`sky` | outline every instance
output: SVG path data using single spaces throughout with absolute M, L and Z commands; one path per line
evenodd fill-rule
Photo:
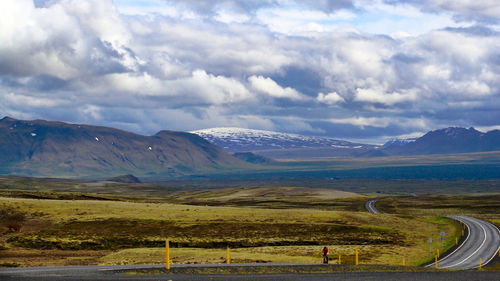
M 39 0 L 1 0 L 0 8 L 0 115 L 27 120 L 40 119 L 108 126 L 148 135 L 164 129 L 186 131 L 217 127 L 236 127 L 268 130 L 374 143 L 382 143 L 392 137 L 416 137 L 430 130 L 453 126 L 472 127 L 485 131 L 500 128 L 500 0 L 321 0 L 313 1 L 283 0 Z

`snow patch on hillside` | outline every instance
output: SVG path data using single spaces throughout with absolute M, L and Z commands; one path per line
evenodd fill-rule
M 339 149 L 362 149 L 363 145 L 351 143 L 351 142 L 324 137 L 316 137 L 262 130 L 258 130 L 230 127 L 220 127 L 194 131 L 190 132 L 196 134 L 217 145 L 230 152 L 282 149 L 312 148 L 321 147 L 327 147 Z
M 408 139 L 400 138 L 394 138 L 392 139 L 391 139 L 384 144 L 383 147 L 396 146 L 403 146 L 409 143 L 415 142 L 418 139 L 416 138 L 406 138 Z

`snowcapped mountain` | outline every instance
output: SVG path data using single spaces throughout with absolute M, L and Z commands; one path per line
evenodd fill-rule
M 314 137 L 268 131 L 236 128 L 215 128 L 190 132 L 198 135 L 230 152 L 244 152 L 251 151 L 264 156 L 277 159 L 290 158 L 349 157 L 371 157 L 405 155 L 422 155 L 479 152 L 500 150 L 500 130 L 495 130 L 484 133 L 471 128 L 450 127 L 431 131 L 419 138 L 397 139 L 390 140 L 382 146 L 378 146 L 355 143 L 323 137 Z
M 295 134 L 291 134 L 269 131 L 227 127 L 225 128 L 215 128 L 193 131 L 191 133 L 196 134 L 227 151 L 232 152 L 255 151 L 263 155 L 275 158 L 287 158 L 326 157 L 351 155 L 352 153 L 365 151 L 373 148 L 376 146 L 355 143 L 324 137 L 314 137 Z
M 386 142 L 383 146 L 385 148 L 393 146 L 403 146 L 410 143 L 414 142 L 418 139 L 416 138 L 393 138 Z
M 391 155 L 418 155 L 441 154 L 458 153 L 479 152 L 500 150 L 500 130 L 495 130 L 484 133 L 472 128 L 449 127 L 428 132 L 423 136 L 405 144 L 399 145 L 384 145 L 384 151 Z

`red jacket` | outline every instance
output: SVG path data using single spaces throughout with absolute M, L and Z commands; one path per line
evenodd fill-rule
M 323 248 L 322 253 L 323 255 L 328 254 L 329 254 L 329 249 L 330 248 L 327 247 Z

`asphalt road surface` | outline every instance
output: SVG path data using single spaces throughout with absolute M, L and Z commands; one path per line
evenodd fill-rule
M 462 244 L 454 251 L 448 255 L 438 260 L 438 267 L 448 269 L 469 269 L 478 268 L 480 257 L 483 266 L 490 262 L 498 253 L 500 249 L 500 232 L 497 227 L 490 223 L 476 218 L 465 216 L 451 216 L 450 218 L 461 221 L 465 224 L 468 229 L 468 235 Z
M 365 203 L 365 208 L 366 208 L 368 212 L 376 214 L 380 213 L 376 208 L 375 206 L 376 200 L 371 200 Z
M 235 274 L 217 275 L 172 274 L 150 275 L 130 275 L 122 273 L 117 273 L 116 270 L 122 269 L 145 268 L 158 268 L 158 265 L 142 265 L 138 266 L 74 266 L 60 267 L 0 269 L 0 280 L 5 281 L 21 280 L 52 281 L 93 280 L 97 281 L 104 280 L 142 280 L 187 281 L 204 281 L 215 280 L 234 281 L 238 280 L 249 281 L 274 281 L 278 280 L 289 281 L 349 280 L 411 280 L 427 281 L 442 280 L 490 280 L 500 280 L 500 273 L 493 271 L 467 271 L 435 272 L 353 272 L 337 273 L 315 274 L 247 274 L 239 275 Z
M 468 235 L 461 245 L 451 253 L 438 259 L 438 267 L 445 269 L 471 269 L 478 268 L 480 259 L 483 267 L 490 262 L 498 253 L 500 249 L 500 232 L 497 227 L 490 223 L 476 218 L 464 216 L 451 216 L 450 218 L 463 222 L 469 230 Z M 368 211 L 375 214 L 380 213 L 375 206 L 376 200 L 371 200 L 366 202 L 365 206 Z M 429 267 L 434 266 L 432 263 Z

